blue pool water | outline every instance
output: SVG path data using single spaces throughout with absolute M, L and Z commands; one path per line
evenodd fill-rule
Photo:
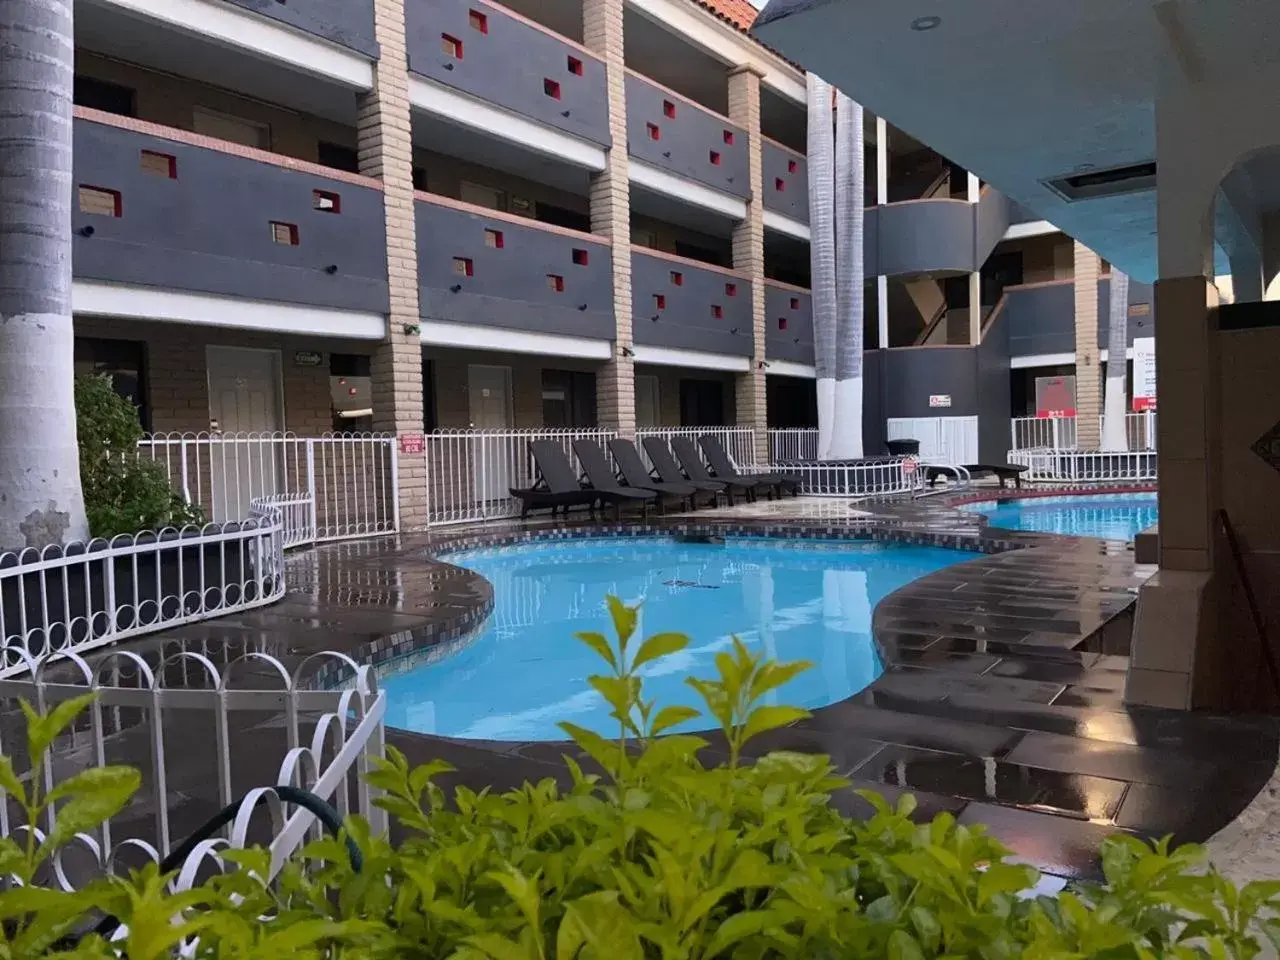
M 1138 533 L 1157 522 L 1157 497 L 1155 493 L 1139 493 L 1031 498 L 1001 502 L 990 501 L 964 505 L 962 509 L 984 513 L 992 526 L 1014 530 L 1089 537 L 1120 541 L 1132 541 Z
M 816 665 L 777 691 L 775 702 L 812 708 L 844 699 L 868 685 L 883 670 L 870 634 L 872 609 L 883 596 L 928 573 L 977 556 L 964 551 L 862 542 L 732 539 L 721 545 L 680 543 L 664 538 L 620 538 L 535 543 L 452 554 L 443 559 L 480 573 L 494 585 L 496 610 L 473 642 L 431 664 L 391 668 L 380 681 L 388 693 L 388 724 L 414 731 L 454 737 L 496 740 L 563 740 L 557 722 L 568 720 L 612 736 L 617 729 L 600 697 L 588 686 L 586 677 L 609 668 L 573 635 L 580 631 L 598 631 L 613 638 L 604 598 L 612 593 L 631 603 L 642 600 L 639 636 L 675 630 L 692 638 L 686 650 L 642 668 L 646 696 L 659 704 L 701 705 L 684 678 L 713 676 L 715 654 L 729 648 L 734 633 L 750 647 L 783 661 L 810 660 Z M 683 729 L 705 729 L 714 724 L 695 719 Z

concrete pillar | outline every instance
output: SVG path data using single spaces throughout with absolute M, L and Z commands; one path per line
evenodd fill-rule
M 393 432 L 398 436 L 423 433 L 423 409 L 421 345 L 419 330 L 418 280 L 412 175 L 412 145 L 405 32 L 404 0 L 375 0 L 375 37 L 382 53 L 376 64 L 373 90 L 360 98 L 357 127 L 360 172 L 383 180 L 390 301 L 387 335 L 375 352 L 371 363 L 374 430 Z M 425 527 L 427 512 L 426 458 L 421 454 L 402 454 L 399 458 L 399 493 L 401 525 L 405 530 Z
M 877 116 L 876 123 L 877 163 L 876 200 L 878 206 L 888 203 L 889 147 L 889 137 L 887 121 Z M 881 274 L 877 279 L 877 346 L 881 349 L 887 349 L 889 345 L 888 278 Z
M 633 316 L 631 273 L 630 214 L 623 28 L 623 0 L 585 0 L 583 7 L 584 44 L 605 60 L 611 146 L 607 154 L 605 170 L 592 177 L 589 199 L 592 231 L 608 238 L 611 242 L 615 327 L 612 358 L 597 372 L 597 418 L 600 426 L 614 429 L 627 437 L 635 434 L 635 391 L 632 330 Z
M 746 217 L 735 226 L 732 239 L 733 267 L 749 280 L 752 299 L 752 354 L 750 371 L 735 377 L 735 408 L 737 426 L 750 426 L 754 431 L 757 462 L 767 462 L 766 339 L 764 271 L 764 231 L 762 146 L 760 126 L 760 80 L 763 73 L 755 66 L 744 65 L 730 70 L 728 82 L 729 119 L 746 130 L 748 141 L 750 195 Z
M 976 271 L 970 274 L 968 283 L 969 301 L 969 323 L 968 344 L 973 345 L 980 344 L 982 323 L 981 286 L 981 273 Z M 976 174 L 968 173 L 967 180 L 967 199 L 969 203 L 976 204 L 980 201 L 980 180 Z M 979 270 L 982 264 L 978 264 Z
M 1101 386 L 1099 349 L 1098 343 L 1099 317 L 1098 307 L 1100 260 L 1091 249 L 1076 241 L 1074 245 L 1074 296 L 1076 379 L 1076 425 L 1077 447 L 1082 450 L 1096 450 L 1100 448 Z

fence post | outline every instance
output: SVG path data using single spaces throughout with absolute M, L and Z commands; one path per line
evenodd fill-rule
M 187 442 L 186 438 L 181 438 L 179 447 L 181 459 L 181 479 L 184 499 L 189 505 L 192 501 L 189 486 L 188 475 L 187 452 Z
M 387 441 L 390 447 L 391 481 L 392 486 L 391 493 L 393 528 L 394 532 L 399 533 L 400 529 L 399 478 L 398 467 L 398 442 L 396 436 L 391 436 Z M 425 442 L 422 455 L 426 460 L 426 447 Z M 429 486 L 429 478 L 426 486 Z
M 317 538 L 318 530 L 317 491 L 316 487 L 314 439 L 307 438 L 306 445 L 307 491 L 309 496 L 310 538 L 313 542 Z

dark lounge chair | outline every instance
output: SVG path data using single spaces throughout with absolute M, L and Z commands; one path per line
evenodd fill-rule
M 696 496 L 701 488 L 686 480 L 678 481 L 666 481 L 652 478 L 633 442 L 629 439 L 615 438 L 609 444 L 622 481 L 628 486 L 644 490 L 651 490 L 656 493 L 687 502 L 691 510 L 697 510 Z M 711 504 L 714 505 L 718 488 L 711 491 Z
M 700 444 L 712 472 L 716 479 L 737 481 L 746 480 L 756 480 L 763 484 L 774 487 L 780 496 L 789 491 L 796 497 L 803 482 L 801 477 L 770 472 L 743 474 L 737 470 L 719 438 L 714 435 L 705 435 L 700 438 Z
M 764 486 L 767 490 L 771 489 L 768 485 L 747 476 L 727 477 L 713 476 L 704 464 L 697 446 L 689 437 L 676 437 L 671 440 L 671 448 L 686 476 L 691 480 L 714 480 L 725 484 L 732 505 L 734 489 L 745 493 L 749 501 L 755 501 L 757 489 Z
M 687 478 L 676 461 L 666 439 L 652 435 L 642 441 L 646 452 L 654 466 L 654 471 L 662 482 L 673 483 L 690 484 L 698 490 L 711 493 L 713 506 L 719 493 L 725 493 L 731 506 L 733 502 L 732 493 L 726 483 L 708 478 L 701 480 Z M 613 441 L 617 443 L 631 443 L 628 441 Z
M 961 469 L 967 472 L 971 478 L 976 478 L 993 476 L 998 479 L 1001 489 L 1004 489 L 1008 480 L 1012 480 L 1017 488 L 1021 489 L 1022 475 L 1028 469 L 1025 465 L 1007 464 L 1002 465 L 988 464 L 961 464 Z M 955 471 L 944 467 L 930 466 L 926 468 L 926 479 L 930 487 L 934 485 L 939 477 L 955 477 Z
M 538 469 L 539 478 L 531 488 L 510 488 L 510 493 L 522 502 L 521 518 L 525 518 L 531 509 L 550 508 L 553 517 L 557 509 L 563 509 L 566 515 L 570 506 L 587 506 L 593 510 L 596 502 L 609 501 L 617 507 L 620 502 L 637 499 L 632 497 L 616 497 L 583 485 L 560 444 L 551 440 L 535 440 L 530 442 L 530 450 Z
M 573 441 L 573 449 L 592 487 L 606 497 L 618 498 L 615 503 L 630 501 L 639 503 L 643 506 L 656 500 L 661 508 L 660 496 L 657 491 L 624 486 L 619 483 L 607 455 L 601 446 L 593 440 L 582 438 Z

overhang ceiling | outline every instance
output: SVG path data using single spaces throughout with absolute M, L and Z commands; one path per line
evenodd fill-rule
M 1066 175 L 1149 161 L 1155 158 L 1155 97 L 1161 60 L 1174 57 L 1175 48 L 1154 9 L 1166 0 L 1075 0 L 1053 3 L 1006 0 L 771 0 L 752 30 L 764 41 L 841 88 L 867 107 L 1075 237 L 1139 279 L 1152 280 L 1156 276 L 1155 191 L 1069 202 L 1054 193 L 1044 182 Z M 1174 0 L 1182 54 L 1196 58 L 1200 69 L 1236 75 L 1246 84 L 1251 67 L 1280 58 L 1280 4 L 1273 0 Z

